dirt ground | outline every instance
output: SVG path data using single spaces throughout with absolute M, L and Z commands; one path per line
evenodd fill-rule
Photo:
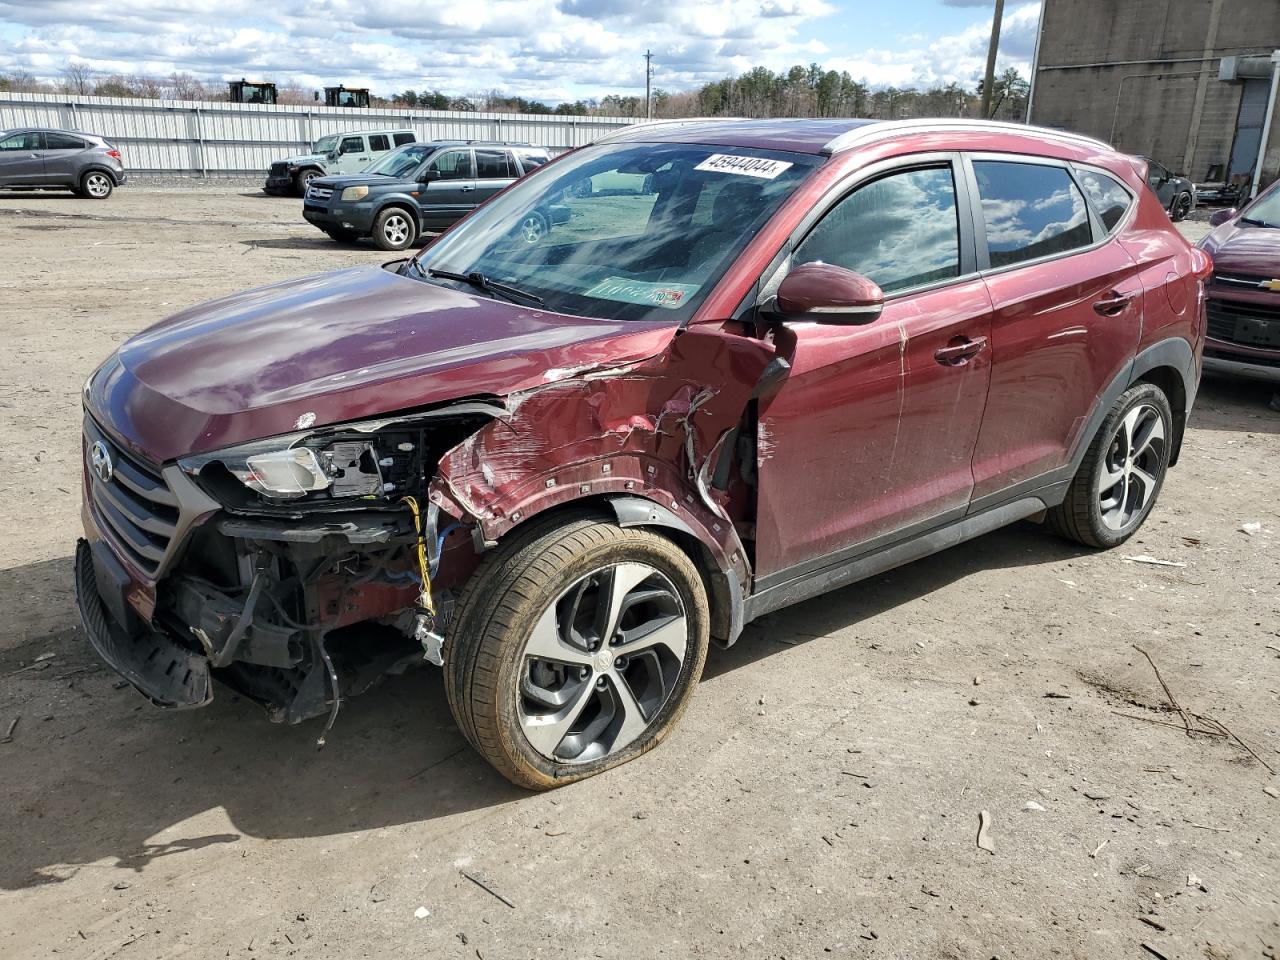
M 661 749 L 611 774 L 549 794 L 532 796 L 508 786 L 466 747 L 448 712 L 438 672 L 424 668 L 345 705 L 326 750 L 315 752 L 319 722 L 286 729 L 225 692 L 209 709 L 178 714 L 157 711 L 119 683 L 86 646 L 72 603 L 70 556 L 78 533 L 79 391 L 90 370 L 127 336 L 191 302 L 280 278 L 388 258 L 371 247 L 338 246 L 301 221 L 298 200 L 271 199 L 238 184 L 198 190 L 128 186 L 104 204 L 57 195 L 0 195 L 0 739 L 0 898 L 0 958 L 336 957 L 527 958 L 537 957 L 1236 958 L 1280 957 L 1280 783 L 1280 723 L 1280 422 L 1262 386 L 1206 381 L 1182 455 L 1145 530 L 1121 550 L 1094 554 L 1023 524 L 757 622 L 731 652 L 715 652 L 684 724 Z M 1222 738 L 1187 737 L 1137 644 L 1149 651 L 1182 706 L 1222 721 L 1258 755 Z M 988 811 L 991 852 L 976 846 L 980 811 Z M 1139 554 L 1176 562 L 1178 567 L 1130 562 Z

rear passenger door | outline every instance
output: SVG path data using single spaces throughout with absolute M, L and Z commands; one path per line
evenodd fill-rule
M 34 184 L 43 182 L 44 172 L 44 161 L 42 153 L 42 133 L 34 131 L 11 134 L 0 141 L 0 185 Z
M 478 147 L 474 150 L 476 165 L 476 181 L 475 204 L 481 204 L 511 184 L 518 176 L 515 162 L 509 150 L 498 148 L 482 148 Z
M 392 149 L 391 139 L 388 134 L 367 134 L 368 151 L 372 159 L 377 159 L 383 154 Z
M 76 185 L 79 177 L 79 162 L 90 145 L 83 139 L 66 134 L 47 131 L 44 135 L 45 140 L 44 163 L 45 177 L 48 182 L 63 185 Z
M 978 257 L 993 304 L 991 385 L 974 458 L 974 509 L 980 509 L 1071 476 L 1070 458 L 1096 400 L 1133 355 L 1142 329 L 1142 287 L 1134 261 L 1114 236 L 1124 212 L 1108 214 L 1111 226 L 1087 202 L 1073 170 L 1061 161 L 1003 155 L 973 155 L 966 162 L 978 203 Z

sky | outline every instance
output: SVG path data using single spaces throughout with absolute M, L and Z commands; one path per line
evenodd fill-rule
M 777 70 L 814 61 L 880 87 L 976 82 L 984 68 L 993 0 L 507 0 L 436 2 L 430 0 L 0 0 L 0 74 L 20 70 L 54 81 L 67 61 L 84 61 L 96 74 L 133 73 L 162 77 L 179 70 L 213 81 L 234 78 L 295 80 L 306 89 L 328 85 L 367 86 L 379 94 L 431 88 L 456 96 L 491 89 L 550 102 L 616 94 L 644 94 L 644 50 L 654 51 L 654 86 L 678 92 L 761 65 Z M 1039 0 L 1006 0 L 1000 63 L 1029 75 L 1039 11 Z

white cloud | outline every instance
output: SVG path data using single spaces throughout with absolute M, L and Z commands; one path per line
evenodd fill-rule
M 0 26 L 12 39 L 0 53 L 0 72 L 24 69 L 51 80 L 70 59 L 82 61 L 98 74 L 137 73 L 159 76 L 182 70 L 212 80 L 244 77 L 297 82 L 310 89 L 340 82 L 385 94 L 411 87 L 460 94 L 495 88 L 526 96 L 555 100 L 643 90 L 645 49 L 655 53 L 655 85 L 671 90 L 687 89 L 760 64 L 776 70 L 815 60 L 878 86 L 973 80 L 981 71 L 990 19 L 932 42 L 917 34 L 899 38 L 897 47 L 839 55 L 850 43 L 824 24 L 835 11 L 834 0 L 472 0 L 465 4 L 434 4 L 420 0 L 91 0 L 0 0 Z M 1025 2 L 1006 13 L 1002 59 L 1028 73 L 1038 4 Z

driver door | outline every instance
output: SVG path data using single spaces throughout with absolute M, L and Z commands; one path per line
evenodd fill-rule
M 367 147 L 365 136 L 351 135 L 342 137 L 338 147 L 339 156 L 336 165 L 338 173 L 348 174 L 361 172 L 372 161 L 373 156 Z
M 0 185 L 12 185 L 40 183 L 44 175 L 44 160 L 42 148 L 42 136 L 40 132 L 31 131 L 13 134 L 0 141 Z
M 761 401 L 758 420 L 756 567 L 758 586 L 770 586 L 852 557 L 966 513 L 974 485 L 972 462 L 991 375 L 991 299 L 976 269 L 971 213 L 957 157 L 936 155 L 876 172 L 839 200 L 797 246 L 791 264 L 819 261 L 850 268 L 879 283 L 887 297 L 881 317 L 861 327 L 792 322 L 778 332 L 779 350 L 792 367 L 779 389 Z

